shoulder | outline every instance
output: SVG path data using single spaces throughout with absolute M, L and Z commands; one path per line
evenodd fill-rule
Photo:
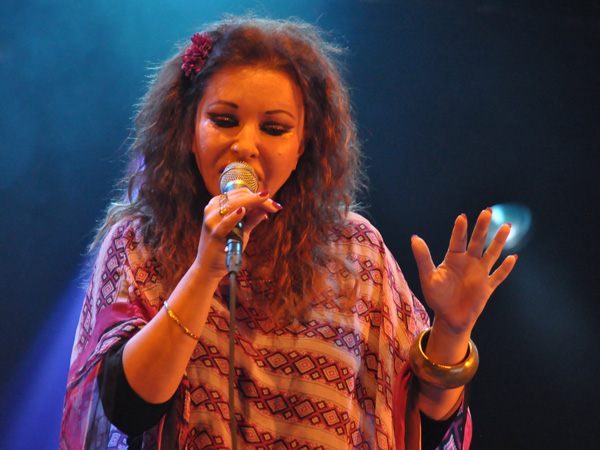
M 357 226 L 365 229 L 367 228 L 378 233 L 379 234 L 378 230 L 375 227 L 368 219 L 356 212 L 351 212 L 347 213 L 346 219 L 346 223 L 350 225 Z
M 144 247 L 144 240 L 141 229 L 141 219 L 138 217 L 125 217 L 114 224 L 106 231 L 97 254 L 97 260 L 114 261 L 111 265 L 123 263 L 125 259 L 127 259 L 129 254 L 136 253 L 146 254 L 147 252 Z
M 107 232 L 104 240 L 126 239 L 131 242 L 135 242 L 141 238 L 141 219 L 138 217 L 125 217 L 120 220 L 111 226 Z
M 385 245 L 382 236 L 375 226 L 367 219 L 361 215 L 355 212 L 349 212 L 342 226 L 335 229 L 334 238 L 338 243 L 347 243 L 364 246 L 365 245 L 376 247 L 381 253 L 385 252 Z

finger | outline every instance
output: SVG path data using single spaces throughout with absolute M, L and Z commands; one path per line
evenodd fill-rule
M 225 239 L 229 233 L 235 226 L 237 223 L 243 219 L 246 212 L 246 209 L 243 207 L 239 207 L 234 211 L 230 212 L 224 216 L 220 222 L 214 227 L 213 233 L 217 236 L 221 238 Z
M 229 196 L 231 208 L 236 209 L 242 206 L 249 210 L 256 209 L 258 208 L 270 213 L 277 212 L 283 208 L 281 205 L 269 197 L 269 191 L 267 190 L 257 193 L 252 193 L 243 187 L 242 189 L 235 190 L 228 194 Z
M 465 252 L 467 244 L 467 226 L 468 228 L 467 218 L 465 214 L 461 214 L 455 221 L 450 240 L 448 250 L 448 252 L 455 253 L 461 253 Z
M 492 213 L 492 208 L 488 208 L 482 211 L 479 216 L 476 223 L 469 243 L 467 249 L 467 253 L 471 256 L 477 258 L 481 258 L 483 251 L 488 228 L 491 221 Z
M 511 228 L 511 224 L 509 222 L 508 224 L 504 224 L 500 227 L 488 249 L 485 252 L 482 258 L 482 263 L 490 270 L 496 262 L 500 256 L 510 232 Z
M 489 281 L 489 285 L 493 291 L 506 279 L 511 272 L 515 265 L 519 255 L 511 255 L 506 258 L 494 273 L 490 276 Z
M 411 239 L 411 243 L 414 257 L 417 264 L 418 269 L 421 280 L 425 280 L 431 278 L 435 270 L 435 266 L 431 258 L 430 252 L 428 247 L 424 240 L 419 237 L 415 235 Z
M 252 211 L 248 211 L 245 216 L 244 221 L 245 219 L 244 226 L 244 231 L 250 234 L 255 227 L 259 224 L 264 221 L 268 221 L 268 214 L 261 210 L 256 210 Z

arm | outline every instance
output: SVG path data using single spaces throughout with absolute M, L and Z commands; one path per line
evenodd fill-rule
M 170 308 L 184 326 L 197 336 L 201 336 L 213 296 L 221 279 L 227 274 L 224 249 L 227 235 L 237 222 L 245 218 L 244 239 L 246 243 L 253 228 L 266 218 L 266 213 L 273 213 L 279 210 L 264 192 L 260 194 L 253 194 L 244 189 L 229 192 L 228 213 L 224 217 L 220 213 L 219 197 L 215 197 L 207 205 L 204 212 L 204 220 L 196 259 L 173 291 L 168 300 Z M 197 341 L 183 331 L 162 307 L 158 314 L 139 332 L 128 341 L 123 351 L 123 367 L 126 378 L 132 388 L 141 398 L 150 403 L 163 403 L 172 397 L 180 383 Z
M 491 208 L 480 213 L 470 241 L 468 243 L 466 215 L 462 215 L 457 218 L 452 233 L 448 251 L 443 262 L 436 268 L 432 262 L 429 250 L 424 241 L 417 236 L 413 236 L 412 245 L 419 272 L 423 293 L 427 303 L 434 311 L 434 321 L 431 333 L 425 350 L 428 357 L 437 364 L 450 365 L 458 364 L 465 358 L 472 330 L 493 291 L 506 279 L 516 263 L 517 255 L 511 255 L 490 275 L 493 266 L 497 261 L 510 231 L 510 224 L 506 224 L 501 227 L 488 249 L 484 252 L 484 245 L 491 218 Z M 433 419 L 440 420 L 449 417 L 458 407 L 463 388 L 443 389 L 419 381 L 419 394 L 418 405 L 421 411 Z
M 117 346 L 110 349 L 105 356 L 103 367 L 98 376 L 99 396 L 102 402 L 102 408 L 106 416 L 118 429 L 127 434 L 130 438 L 141 434 L 146 430 L 157 424 L 167 411 L 173 399 L 167 402 L 158 404 L 150 404 L 142 399 L 132 390 L 125 377 L 122 364 L 123 346 Z

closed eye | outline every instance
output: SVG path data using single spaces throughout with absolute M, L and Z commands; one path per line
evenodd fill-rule
M 261 127 L 262 131 L 270 135 L 275 136 L 281 136 L 289 132 L 293 127 L 288 125 L 284 125 L 280 123 L 274 122 L 266 122 Z
M 232 128 L 238 126 L 239 122 L 235 116 L 228 114 L 209 114 L 210 119 L 217 127 L 224 128 Z

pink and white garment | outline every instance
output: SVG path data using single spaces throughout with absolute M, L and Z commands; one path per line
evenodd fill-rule
M 275 325 L 253 297 L 256 293 L 271 289 L 270 282 L 251 278 L 243 267 L 238 282 L 238 303 L 236 315 L 236 411 L 239 449 L 305 450 L 352 449 L 419 449 L 419 416 L 411 391 L 411 372 L 406 362 L 410 343 L 429 323 L 426 311 L 410 291 L 398 266 L 376 229 L 365 218 L 351 213 L 343 229 L 331 232 L 336 251 L 351 260 L 360 275 L 353 310 L 345 312 L 338 307 L 337 292 L 329 288 L 314 300 L 307 320 L 283 327 Z M 127 219 L 113 226 L 103 242 L 86 295 L 73 349 L 61 430 L 61 449 L 127 449 L 126 436 L 108 422 L 99 399 L 97 377 L 107 350 L 129 339 L 156 315 L 166 298 L 167 290 L 160 275 L 160 264 L 144 247 L 137 219 Z M 168 411 L 159 423 L 143 434 L 143 449 L 229 449 L 228 364 L 229 326 L 228 287 L 224 282 L 215 293 L 204 331 L 192 355 L 184 377 Z M 468 449 L 470 438 L 470 419 L 464 403 L 438 449 Z M 349 274 L 330 266 L 331 273 L 343 284 Z

